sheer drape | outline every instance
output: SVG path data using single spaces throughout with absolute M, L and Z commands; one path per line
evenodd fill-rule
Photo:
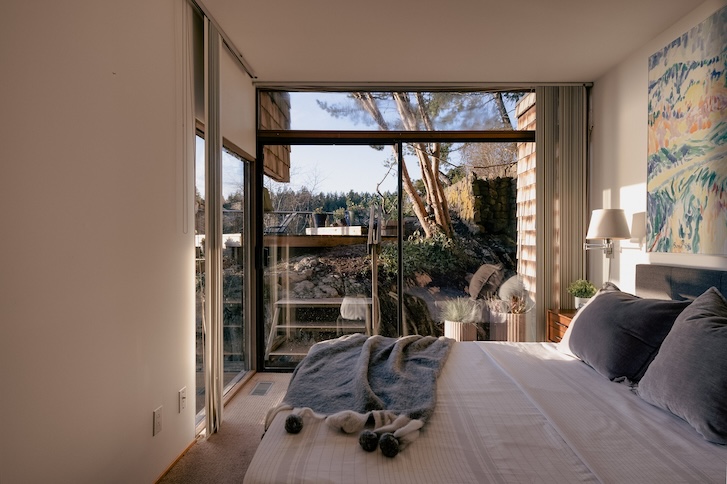
M 205 173 L 206 222 L 205 227 L 205 339 L 204 343 L 205 359 L 205 416 L 208 437 L 219 430 L 222 419 L 222 370 L 223 366 L 222 331 L 222 272 L 222 187 L 222 138 L 220 130 L 219 69 L 220 37 L 215 27 L 205 17 Z
M 566 292 L 567 285 L 572 281 L 584 277 L 585 259 L 583 247 L 587 210 L 587 92 L 584 86 L 549 86 L 536 88 L 536 100 L 537 117 L 536 140 L 537 164 L 536 170 L 537 186 L 537 289 L 536 308 L 538 321 L 545 321 L 546 309 L 559 307 L 564 308 L 572 307 L 573 302 Z M 544 325 L 538 325 L 538 340 L 544 340 Z

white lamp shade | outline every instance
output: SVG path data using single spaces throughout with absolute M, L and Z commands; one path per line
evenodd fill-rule
M 630 239 L 630 232 L 623 209 L 599 209 L 593 210 L 586 237 L 586 239 Z

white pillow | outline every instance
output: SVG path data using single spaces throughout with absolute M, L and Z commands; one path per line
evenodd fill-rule
M 519 276 L 515 275 L 506 280 L 500 287 L 498 293 L 499 299 L 505 301 L 510 301 L 513 296 L 522 297 L 525 293 L 524 286 Z
M 368 303 L 365 298 L 355 297 L 344 297 L 340 309 L 340 313 L 342 318 L 350 320 L 366 320 L 368 312 Z
M 560 342 L 557 343 L 557 349 L 561 352 L 565 354 L 573 357 L 578 358 L 572 351 L 569 344 L 570 335 L 572 332 L 573 328 L 577 322 L 579 315 L 582 314 L 584 308 L 593 302 L 603 291 L 598 291 L 588 302 L 578 309 L 576 313 L 573 317 L 564 334 Z

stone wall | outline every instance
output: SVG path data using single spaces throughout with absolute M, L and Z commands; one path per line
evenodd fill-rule
M 508 177 L 489 179 L 479 179 L 474 176 L 470 176 L 449 187 L 445 191 L 451 209 L 458 213 L 461 219 L 468 224 L 474 233 L 480 232 L 491 235 L 505 235 L 515 240 L 517 239 L 516 201 L 517 189 L 517 183 L 515 178 Z

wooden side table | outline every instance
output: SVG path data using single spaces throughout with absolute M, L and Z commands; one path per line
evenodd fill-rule
M 557 308 L 548 310 L 547 315 L 547 340 L 551 342 L 560 342 L 567 328 L 576 312 L 576 309 L 561 309 Z

